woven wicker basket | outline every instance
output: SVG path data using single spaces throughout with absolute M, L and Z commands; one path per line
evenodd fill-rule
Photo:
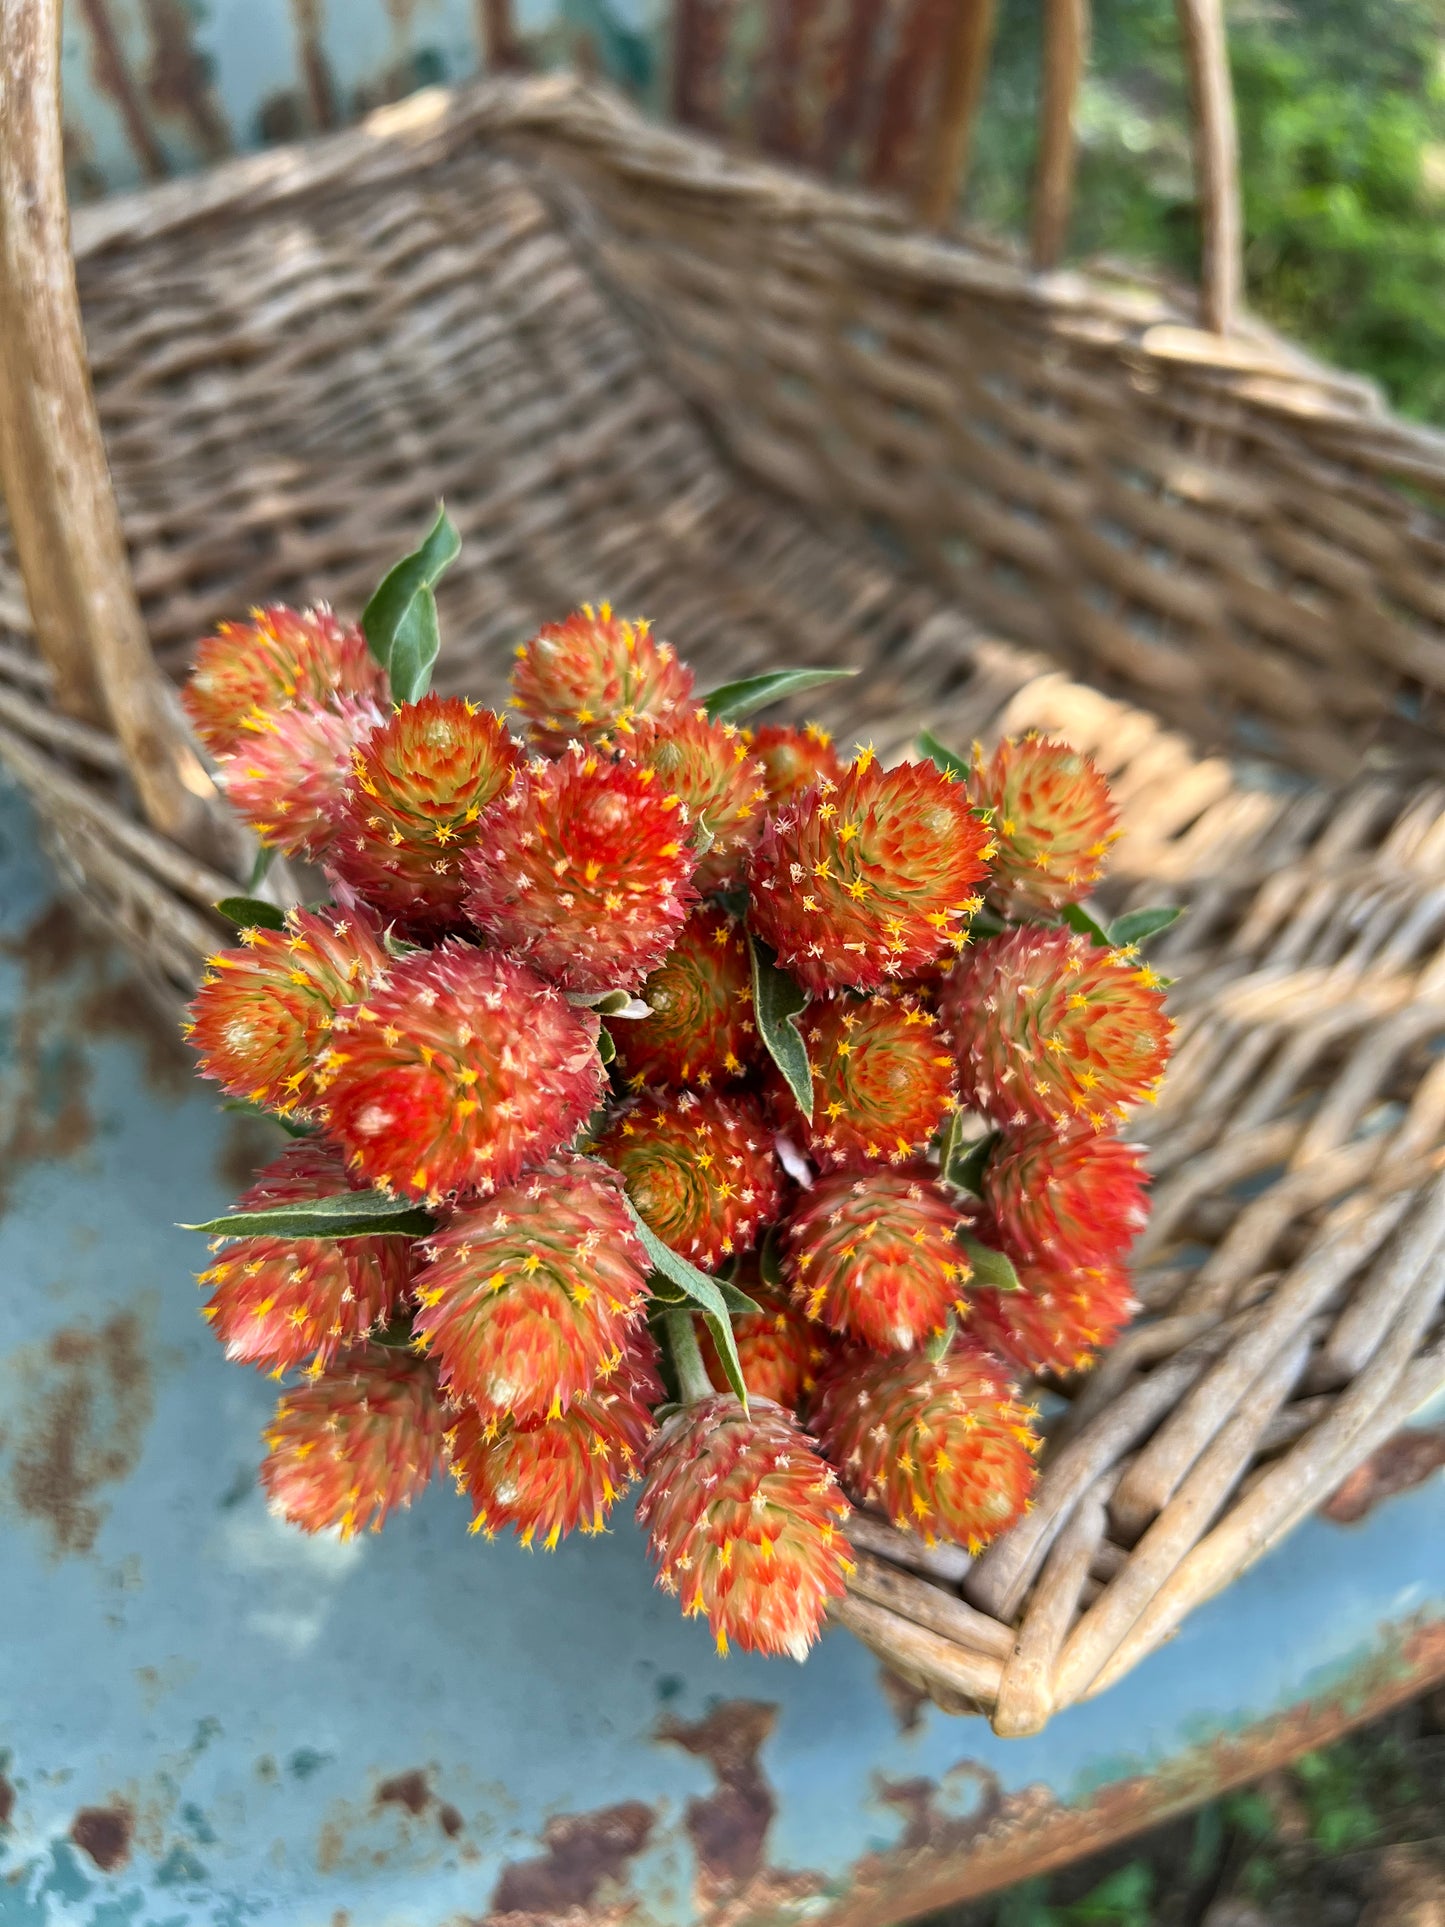
M 1205 334 L 1166 293 L 1031 271 L 1009 256 L 927 237 L 884 206 L 657 129 L 570 79 L 492 81 L 457 96 L 419 95 L 350 132 L 86 211 L 72 235 L 111 493 L 65 263 L 51 0 L 15 0 L 0 13 L 0 442 L 14 544 L 0 550 L 0 754 L 34 797 L 64 870 L 173 997 L 216 939 L 208 908 L 244 871 L 164 680 L 215 617 L 267 598 L 358 603 L 444 494 L 467 544 L 443 591 L 443 684 L 495 698 L 516 639 L 587 595 L 646 611 L 716 680 L 775 662 L 854 662 L 864 673 L 818 711 L 839 730 L 897 752 L 920 720 L 954 742 L 1033 724 L 1066 733 L 1111 772 L 1130 828 L 1112 888 L 1119 903 L 1178 899 L 1191 912 L 1163 941 L 1182 1039 L 1161 1103 L 1138 1122 L 1156 1171 L 1154 1216 L 1137 1256 L 1145 1316 L 1092 1375 L 1061 1391 L 1038 1502 L 1020 1526 L 975 1562 L 859 1518 L 860 1572 L 838 1618 L 943 1706 L 982 1709 L 1008 1734 L 1110 1684 L 1284 1534 L 1443 1382 L 1445 1246 L 1445 590 L 1445 444 L 1389 418 L 1366 385 L 1327 372 L 1250 324 Z M 1231 323 L 1227 222 L 1216 224 L 1206 312 Z

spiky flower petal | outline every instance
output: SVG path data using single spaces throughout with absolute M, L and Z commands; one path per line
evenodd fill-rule
M 693 894 L 689 881 L 696 860 L 684 806 L 653 770 L 578 747 L 551 763 L 535 762 L 490 812 L 486 838 L 466 853 L 467 914 L 491 939 L 553 981 L 579 993 L 634 987 L 663 960 L 684 922 Z
M 763 1401 L 754 1402 L 747 1412 L 734 1397 L 718 1396 L 678 1411 L 665 1421 L 649 1450 L 637 1516 L 657 1562 L 659 1584 L 680 1596 L 685 1615 L 705 1614 L 721 1652 L 732 1642 L 748 1650 L 803 1658 L 817 1636 L 830 1599 L 841 1597 L 853 1564 L 841 1526 L 849 1511 L 831 1471 L 787 1412 Z
M 841 1360 L 825 1374 L 815 1406 L 813 1430 L 859 1501 L 880 1503 L 897 1526 L 921 1532 L 930 1543 L 940 1539 L 966 1546 L 975 1554 L 1022 1515 L 1037 1479 L 1034 1455 L 1041 1442 L 1032 1425 L 1033 1411 L 1016 1400 L 1003 1367 L 977 1344 L 960 1338 L 938 1364 L 921 1352 L 886 1359 L 860 1350 Z
M 907 764 L 885 771 L 865 751 L 836 784 L 824 780 L 771 819 L 749 865 L 753 925 L 776 952 L 781 965 L 817 994 L 845 984 L 866 989 L 915 973 L 966 941 L 968 920 L 980 903 L 973 888 L 985 874 L 990 841 L 963 788 L 930 764 Z
M 499 717 L 464 700 L 431 695 L 403 707 L 366 738 L 354 752 L 352 773 L 337 814 L 337 833 L 328 853 L 328 864 L 343 881 L 385 916 L 397 919 L 409 933 L 424 937 L 458 929 L 468 887 L 462 856 L 481 839 L 483 814 L 511 783 L 523 758 Z
M 373 1347 L 348 1356 L 281 1400 L 265 1439 L 269 1451 L 259 1475 L 273 1510 L 308 1533 L 336 1527 L 344 1539 L 369 1526 L 378 1531 L 389 1513 L 412 1502 L 440 1465 L 445 1419 L 432 1370 L 425 1363 L 396 1350 Z
M 360 741 L 382 722 L 381 710 L 369 699 L 338 697 L 330 707 L 304 700 L 280 711 L 259 711 L 248 721 L 235 753 L 223 760 L 219 778 L 234 811 L 254 829 L 262 842 L 289 855 L 319 856 L 334 836 L 336 812 L 352 772 L 352 754 Z
M 746 859 L 762 831 L 768 797 L 762 765 L 751 755 L 745 735 L 733 725 L 711 721 L 701 707 L 659 720 L 643 719 L 634 728 L 617 730 L 616 744 L 653 769 L 664 783 L 682 797 L 702 850 L 693 881 L 701 893 L 725 889 L 741 881 Z
M 450 940 L 398 962 L 377 992 L 339 1014 L 320 1074 L 325 1123 L 355 1170 L 368 1182 L 421 1201 L 488 1193 L 570 1142 L 597 1102 L 606 1080 L 596 1048 L 600 1024 L 593 1013 L 575 1008 L 524 964 Z
M 665 960 L 651 973 L 639 994 L 653 1012 L 648 1018 L 618 1022 L 613 1028 L 619 1067 L 635 1088 L 647 1084 L 706 1086 L 742 1075 L 759 1055 L 759 1042 L 753 1018 L 750 957 L 741 924 L 721 908 L 706 905 L 694 911 Z
M 292 909 L 281 932 L 257 927 L 242 932 L 242 944 L 214 955 L 190 1008 L 185 1032 L 198 1053 L 200 1073 L 216 1080 L 229 1095 L 246 1098 L 286 1114 L 313 1110 L 318 1100 L 315 1069 L 338 1011 L 369 994 L 384 978 L 390 963 L 362 917 Z
M 746 1263 L 733 1282 L 760 1307 L 756 1312 L 737 1315 L 731 1323 L 742 1374 L 751 1399 L 765 1399 L 797 1413 L 811 1391 L 835 1341 L 822 1327 L 805 1317 L 787 1298 L 777 1295 L 757 1280 L 755 1263 Z M 725 1382 L 722 1362 L 710 1335 L 699 1320 L 697 1333 L 706 1368 L 714 1385 Z
M 588 604 L 562 622 L 544 625 L 534 638 L 517 648 L 510 703 L 527 718 L 531 739 L 543 750 L 559 752 L 571 741 L 594 741 L 620 723 L 628 723 L 640 716 L 668 716 L 687 703 L 693 688 L 693 675 L 677 658 L 670 644 L 653 639 L 648 621 L 617 618 L 606 602 L 597 610 Z
M 229 1358 L 280 1373 L 310 1360 L 317 1371 L 393 1316 L 407 1290 L 412 1241 L 399 1235 L 335 1239 L 260 1235 L 229 1239 L 198 1282 L 212 1289 L 204 1311 Z M 262 1171 L 234 1208 L 253 1210 L 338 1195 L 352 1188 L 339 1152 L 314 1140 L 298 1140 Z
M 814 1080 L 813 1124 L 808 1124 L 779 1074 L 769 1079 L 773 1113 L 782 1131 L 798 1136 L 811 1157 L 824 1169 L 862 1169 L 881 1162 L 902 1163 L 923 1151 L 954 1102 L 954 1063 L 935 1018 L 912 999 L 874 996 L 861 1000 L 846 996 L 812 1002 L 800 1020 Z
M 538 1536 L 549 1549 L 579 1525 L 585 1533 L 600 1533 L 612 1508 L 633 1481 L 655 1427 L 650 1408 L 663 1395 L 644 1350 L 634 1347 L 616 1373 L 575 1398 L 563 1414 L 526 1425 L 491 1419 L 465 1403 L 455 1417 L 447 1438 L 452 1470 L 459 1488 L 471 1498 L 474 1514 L 471 1530 L 492 1534 L 509 1525 L 528 1547 Z
M 1061 1138 L 1050 1127 L 1035 1125 L 1007 1135 L 986 1166 L 983 1182 L 986 1203 L 1010 1252 L 1026 1263 L 1057 1267 L 1102 1264 L 1122 1258 L 1147 1219 L 1145 1196 L 1146 1177 L 1141 1150 L 1108 1136 L 1084 1135 Z
M 1050 1122 L 1059 1127 L 1088 1126 L 1101 1130 L 1153 1091 L 1166 1066 L 1172 1025 L 1165 1014 L 1163 992 L 1154 973 L 1072 931 L 1023 927 L 993 938 L 959 961 L 941 992 L 941 1009 L 958 1055 L 964 1102 L 1001 1123 Z
M 960 1309 L 971 1269 L 956 1236 L 964 1220 L 940 1185 L 918 1175 L 880 1170 L 855 1177 L 845 1172 L 823 1179 L 807 1193 L 783 1230 L 784 1268 L 795 1299 L 811 1318 L 876 1350 L 909 1350 L 943 1331 L 950 1311 Z
M 383 701 L 386 694 L 385 673 L 369 653 L 359 628 L 341 622 L 324 604 L 303 612 L 276 605 L 253 610 L 250 622 L 225 622 L 196 646 L 192 670 L 181 692 L 181 702 L 200 739 L 216 756 L 228 755 L 243 745 L 247 726 L 259 714 L 275 714 L 303 700 L 333 706 L 338 696 Z
M 768 724 L 748 732 L 749 747 L 764 769 L 769 803 L 774 809 L 797 799 L 821 777 L 838 782 L 844 769 L 827 732 L 813 722 L 800 728 Z
M 976 1290 L 971 1294 L 968 1332 L 987 1348 L 1025 1372 L 1065 1374 L 1086 1368 L 1101 1349 L 1112 1343 L 1137 1309 L 1129 1272 L 1115 1262 L 1073 1267 L 1018 1266 L 1019 1291 Z
M 648 1265 L 613 1170 L 593 1159 L 558 1159 L 480 1204 L 456 1212 L 421 1247 L 428 1261 L 414 1282 L 420 1312 L 413 1327 L 438 1364 L 443 1387 L 487 1416 L 527 1422 L 562 1413 L 575 1398 L 614 1371 L 644 1308 Z
M 990 812 L 990 823 L 998 847 L 992 860 L 989 899 L 1008 917 L 1054 911 L 1084 898 L 1101 874 L 1108 849 L 1120 833 L 1107 781 L 1090 758 L 1065 745 L 1031 734 L 1020 740 L 1004 739 L 988 759 L 977 744 L 968 788 L 974 803 Z
M 782 1197 L 781 1173 L 756 1100 L 743 1095 L 681 1093 L 643 1095 L 621 1112 L 596 1143 L 596 1154 L 619 1170 L 636 1210 L 661 1240 L 706 1270 L 752 1245 L 761 1227 L 776 1217 Z

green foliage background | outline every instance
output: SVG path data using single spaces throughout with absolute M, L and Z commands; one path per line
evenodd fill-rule
M 1249 297 L 1256 312 L 1329 360 L 1375 378 L 1398 410 L 1445 422 L 1445 0 L 1235 0 L 1228 12 L 1242 151 Z M 1081 156 L 1072 245 L 1076 257 L 1102 252 L 1193 276 L 1198 246 L 1190 174 L 1185 88 L 1173 0 L 1095 0 L 1090 74 L 1081 103 Z M 991 79 L 978 132 L 967 213 L 988 226 L 1018 229 L 1025 223 L 1038 87 L 1038 11 L 1034 0 L 1003 0 Z

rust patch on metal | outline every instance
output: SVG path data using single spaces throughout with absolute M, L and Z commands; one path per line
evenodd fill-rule
M 15 1788 L 5 1773 L 0 1772 L 0 1829 L 8 1829 L 13 1815 L 16 1797 Z
M 509 1915 L 550 1923 L 574 1910 L 594 1907 L 606 1886 L 621 1882 L 629 1862 L 647 1846 L 656 1821 L 652 1809 L 636 1799 L 577 1815 L 560 1816 L 548 1821 L 542 1832 L 543 1855 L 502 1867 L 486 1921 Z
M 669 1716 L 656 1728 L 656 1737 L 708 1762 L 718 1779 L 715 1793 L 688 1800 L 683 1820 L 696 1852 L 700 1879 L 712 1888 L 745 1882 L 763 1867 L 767 1834 L 776 1811 L 776 1798 L 759 1761 L 760 1749 L 777 1724 L 776 1705 L 736 1699 L 719 1704 L 700 1722 L 686 1723 Z
M 259 1168 L 273 1159 L 284 1147 L 283 1135 L 276 1126 L 262 1119 L 236 1115 L 231 1120 L 214 1161 L 216 1176 L 230 1194 L 237 1195 L 251 1185 Z
M 190 1089 L 195 1077 L 194 1067 L 175 1022 L 161 1011 L 135 979 L 124 978 L 98 985 L 83 997 L 76 1010 L 83 1034 L 119 1037 L 139 1045 L 143 1059 L 143 1074 L 149 1088 L 164 1096 L 176 1096 Z
M 129 1858 L 134 1824 L 133 1816 L 129 1808 L 119 1804 L 111 1807 L 82 1808 L 76 1812 L 70 1831 L 70 1839 L 104 1872 L 110 1872 L 124 1865 Z
M 421 1814 L 431 1802 L 432 1794 L 425 1773 L 418 1769 L 413 1769 L 380 1782 L 375 1795 L 375 1803 L 379 1806 L 390 1804 L 399 1805 L 414 1816 Z
M 462 1832 L 464 1827 L 463 1817 L 457 1808 L 449 1802 L 442 1802 L 438 1808 L 438 1821 L 442 1831 L 450 1838 L 454 1838 Z
M 878 1680 L 897 1722 L 899 1732 L 907 1737 L 922 1727 L 924 1710 L 931 1702 L 930 1695 L 909 1681 L 887 1664 L 880 1662 L 877 1669 Z
M 170 164 L 148 121 L 140 93 L 129 70 L 106 0 L 80 0 L 80 10 L 88 31 L 91 52 L 90 69 L 97 91 L 113 100 L 125 130 L 127 141 L 147 176 L 154 181 L 168 177 Z
M 1394 1435 L 1350 1475 L 1320 1509 L 1324 1517 L 1339 1525 L 1358 1523 L 1384 1500 L 1420 1485 L 1445 1465 L 1445 1423 L 1431 1428 L 1406 1428 Z
M 157 113 L 176 115 L 188 124 L 205 159 L 215 161 L 232 152 L 231 132 L 211 82 L 210 64 L 193 43 L 191 15 L 182 0 L 142 0 L 151 42 L 151 53 L 145 80 L 146 96 Z
M 313 125 L 320 130 L 332 129 L 337 123 L 338 115 L 334 76 L 323 45 L 323 0 L 292 0 L 292 10 L 297 32 L 300 60 Z
M 44 1344 L 13 1355 L 10 1365 L 17 1377 L 17 1409 L 11 1435 L 9 1493 L 19 1514 L 46 1527 L 54 1558 L 89 1554 L 108 1510 L 97 1496 L 102 1487 L 125 1479 L 137 1463 L 155 1402 L 140 1320 L 133 1311 L 121 1311 L 99 1327 L 70 1327 L 57 1332 Z

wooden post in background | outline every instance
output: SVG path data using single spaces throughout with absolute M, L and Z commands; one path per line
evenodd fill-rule
M 1230 333 L 1239 307 L 1242 285 L 1242 232 L 1237 133 L 1222 0 L 1178 0 L 1178 11 L 1190 84 L 1195 178 L 1202 230 L 1201 317 L 1205 327 L 1218 334 Z
M 1075 122 L 1078 96 L 1087 59 L 1089 27 L 1089 0 L 1045 0 L 1043 23 L 1043 55 L 1038 146 L 1031 222 L 1031 256 L 1034 267 L 1043 271 L 1056 266 L 1066 243 L 1073 196 L 1077 147 Z
M 55 676 L 55 702 L 66 714 L 113 728 L 149 824 L 196 854 L 215 858 L 232 844 L 217 796 L 161 683 L 135 593 L 89 376 L 69 234 L 60 113 L 60 0 L 0 0 L 0 480 L 39 650 Z
M 966 180 L 970 144 L 992 44 L 997 0 L 953 0 L 952 14 L 941 50 L 943 66 L 935 121 L 926 145 L 915 197 L 915 213 L 922 224 L 939 230 L 949 224 Z

